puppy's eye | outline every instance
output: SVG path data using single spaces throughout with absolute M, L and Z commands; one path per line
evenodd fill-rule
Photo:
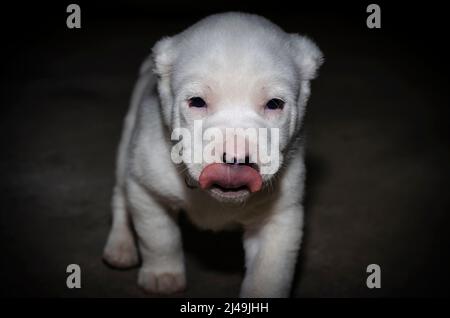
M 266 105 L 266 108 L 271 110 L 282 109 L 284 106 L 284 101 L 280 99 L 275 98 L 270 100 L 269 100 Z
M 207 106 L 205 101 L 202 98 L 198 97 L 193 97 L 189 99 L 188 102 L 189 107 L 195 107 L 200 108 L 205 107 Z

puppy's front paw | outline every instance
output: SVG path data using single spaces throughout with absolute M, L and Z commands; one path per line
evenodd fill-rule
M 164 272 L 158 273 L 153 272 L 151 269 L 146 269 L 142 268 L 139 272 L 138 277 L 138 285 L 143 288 L 145 292 L 156 294 L 166 295 L 184 291 L 186 287 L 186 282 L 185 273 Z
M 134 241 L 132 234 L 125 231 L 120 231 L 122 232 L 112 230 L 115 232 L 111 232 L 103 252 L 103 259 L 109 264 L 114 267 L 119 268 L 127 268 L 132 267 L 138 264 L 139 260 L 137 248 Z

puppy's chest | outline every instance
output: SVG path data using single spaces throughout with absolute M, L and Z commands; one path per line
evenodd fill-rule
M 256 221 L 262 214 L 252 205 L 229 205 L 218 202 L 206 194 L 201 192 L 197 193 L 194 192 L 189 196 L 188 203 L 185 209 L 184 209 L 190 220 L 200 228 L 212 230 L 223 230 L 236 228 L 250 221 Z
M 211 202 L 207 199 L 202 200 L 194 197 L 190 198 L 188 206 L 185 211 L 191 221 L 196 225 L 201 228 L 211 230 L 220 230 L 232 228 L 237 226 L 238 222 L 239 215 L 233 210 L 226 207 L 220 206 L 220 204 L 216 202 Z

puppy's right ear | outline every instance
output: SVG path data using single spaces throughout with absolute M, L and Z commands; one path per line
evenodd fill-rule
M 162 112 L 165 123 L 170 127 L 174 124 L 174 119 L 172 115 L 172 111 L 173 99 L 171 89 L 171 77 L 173 66 L 176 57 L 175 40 L 171 37 L 165 37 L 158 41 L 154 46 L 152 50 L 152 53 L 142 65 L 140 71 L 141 76 L 153 72 L 157 77 L 157 87 L 162 106 Z
M 175 58 L 174 40 L 170 37 L 164 37 L 155 44 L 152 50 L 153 71 L 159 78 L 164 77 L 170 75 Z

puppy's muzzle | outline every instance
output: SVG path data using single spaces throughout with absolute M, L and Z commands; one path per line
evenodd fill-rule
M 227 154 L 223 153 L 223 163 L 214 163 L 209 165 L 204 168 L 200 175 L 199 180 L 200 187 L 205 191 L 213 186 L 219 187 L 223 190 L 238 190 L 244 188 L 248 189 L 251 193 L 258 192 L 262 186 L 262 178 L 256 167 L 258 166 L 249 163 L 249 158 L 247 155 L 243 161 L 242 161 L 235 157 L 227 158 Z

